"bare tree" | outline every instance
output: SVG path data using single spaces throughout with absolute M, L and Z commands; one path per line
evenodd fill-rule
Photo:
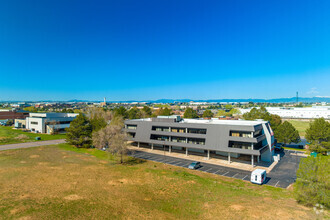
M 124 125 L 122 117 L 116 117 L 114 118 L 113 118 L 110 124 L 100 130 L 96 132 L 93 132 L 93 143 L 95 147 L 100 149 L 104 148 L 108 148 L 108 151 L 114 154 L 120 155 L 121 161 L 120 159 L 120 163 L 123 163 L 123 157 L 127 152 L 128 150 L 126 141 L 127 139 L 125 131 L 123 129 Z
M 58 121 L 54 120 L 51 121 L 50 122 L 49 120 L 48 125 L 50 129 L 50 134 L 52 135 L 57 133 L 57 125 L 60 123 Z

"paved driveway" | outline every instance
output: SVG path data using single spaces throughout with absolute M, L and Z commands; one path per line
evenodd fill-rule
M 39 146 L 50 145 L 64 143 L 66 142 L 65 139 L 59 139 L 55 140 L 40 141 L 32 142 L 22 143 L 16 144 L 0 145 L 0 150 L 6 150 L 15 149 L 24 148 L 35 147 Z
M 299 162 L 301 157 L 289 154 L 294 152 L 289 151 L 285 150 L 282 154 L 282 159 L 273 169 L 268 175 L 267 173 L 268 179 L 265 185 L 271 185 L 277 187 L 285 188 L 295 181 L 296 177 L 296 171 L 299 165 Z M 249 181 L 251 172 L 228 167 L 218 165 L 208 164 L 200 160 L 202 167 L 198 169 L 200 171 L 214 174 L 244 180 Z M 137 158 L 149 160 L 168 164 L 187 168 L 189 164 L 193 162 L 192 160 L 185 159 L 156 154 L 151 153 L 137 150 L 130 152 L 130 155 Z

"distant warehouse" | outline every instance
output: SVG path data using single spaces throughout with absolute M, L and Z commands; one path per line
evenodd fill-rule
M 226 121 L 215 119 L 208 120 L 200 119 L 182 119 L 178 116 L 157 117 L 159 118 L 138 119 L 125 121 L 125 128 L 131 139 L 138 147 L 142 146 L 154 149 L 162 149 L 171 152 L 180 152 L 184 154 L 198 154 L 209 158 L 228 157 L 229 163 L 232 157 L 251 161 L 252 166 L 258 161 L 272 162 L 274 151 L 274 137 L 269 122 L 265 121 L 255 121 L 233 120 Z
M 282 118 L 287 119 L 312 119 L 321 118 L 330 119 L 330 106 L 314 106 L 312 107 L 305 107 L 307 108 L 299 107 L 266 107 L 266 109 L 270 114 L 274 114 L 278 115 Z M 247 113 L 245 112 L 250 112 L 251 108 L 247 109 L 239 109 L 242 114 Z
M 28 118 L 27 116 L 26 121 L 26 129 L 28 129 L 32 131 L 32 132 L 41 133 L 46 133 L 50 134 L 55 132 L 57 133 L 61 133 L 65 132 L 65 128 L 69 127 L 72 120 L 74 120 L 78 114 L 74 113 L 30 113 Z

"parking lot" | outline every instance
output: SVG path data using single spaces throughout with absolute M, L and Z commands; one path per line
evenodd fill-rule
M 281 154 L 281 161 L 274 167 L 270 173 L 267 173 L 267 180 L 265 184 L 277 187 L 286 188 L 295 181 L 296 177 L 296 171 L 298 168 L 301 156 L 296 156 L 294 151 L 284 150 Z M 200 171 L 233 178 L 249 181 L 251 172 L 223 166 L 210 164 L 200 161 L 202 166 L 202 167 L 197 170 Z M 130 153 L 131 156 L 142 159 L 159 162 L 181 167 L 187 168 L 189 164 L 194 161 L 188 159 L 178 158 L 146 152 L 142 151 L 136 150 Z

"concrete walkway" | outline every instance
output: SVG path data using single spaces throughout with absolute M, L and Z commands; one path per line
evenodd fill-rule
M 14 144 L 0 145 L 0 151 L 3 150 L 17 149 L 22 148 L 36 147 L 39 146 L 51 145 L 63 143 L 66 143 L 65 139 L 59 139 L 55 140 L 40 141 L 32 142 L 22 143 Z

